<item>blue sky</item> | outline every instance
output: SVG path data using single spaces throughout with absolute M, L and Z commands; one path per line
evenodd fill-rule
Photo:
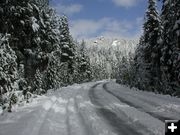
M 55 8 L 58 13 L 58 14 L 62 15 L 63 14 L 67 15 L 69 19 L 70 30 L 73 37 L 79 39 L 83 39 L 92 38 L 100 36 L 114 37 L 131 38 L 138 38 L 142 32 L 142 27 L 144 16 L 147 6 L 147 0 L 51 0 L 50 2 L 51 6 Z

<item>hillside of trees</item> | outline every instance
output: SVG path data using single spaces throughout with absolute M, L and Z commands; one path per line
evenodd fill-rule
M 97 38 L 88 40 L 86 41 L 87 55 L 89 56 L 91 69 L 93 78 L 96 80 L 109 79 L 113 79 L 119 77 L 121 70 L 129 70 L 130 65 L 130 61 L 132 61 L 134 57 L 134 53 L 138 43 L 138 40 L 132 39 L 134 40 L 119 38 L 109 38 L 101 36 Z M 126 69 L 122 68 L 125 67 Z

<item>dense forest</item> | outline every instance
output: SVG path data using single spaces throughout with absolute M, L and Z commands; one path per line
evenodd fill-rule
M 148 8 L 145 15 L 145 20 L 143 28 L 143 34 L 140 39 L 138 46 L 135 52 L 135 55 L 133 63 L 131 67 L 130 78 L 126 80 L 119 79 L 119 82 L 123 82 L 128 85 L 136 87 L 143 90 L 153 91 L 159 93 L 174 95 L 180 95 L 180 0 L 162 0 L 162 9 L 160 15 L 157 10 L 156 0 L 148 0 Z
M 95 80 L 110 79 L 119 78 L 123 78 L 123 74 L 125 73 L 125 74 L 129 73 L 131 62 L 133 61 L 134 55 L 135 50 L 138 43 L 138 40 L 132 39 L 134 40 L 127 39 L 107 38 L 102 36 L 95 39 L 88 41 L 86 41 L 86 45 L 87 55 L 89 56 L 91 69 L 92 75 Z M 127 79 L 123 79 L 121 80 L 125 80 Z M 128 77 L 128 76 L 129 75 L 125 76 Z
M 2 0 L 0 3 L 0 68 L 0 106 L 3 106 L 3 109 L 10 111 L 12 104 L 20 102 L 24 100 L 28 101 L 34 94 L 40 95 L 46 93 L 48 89 L 54 89 L 62 86 L 66 86 L 75 83 L 79 83 L 91 80 L 91 72 L 90 72 L 88 59 L 84 53 L 83 48 L 74 40 L 70 34 L 69 30 L 68 21 L 66 16 L 58 16 L 54 9 L 50 8 L 48 1 L 22 0 Z
M 50 89 L 56 89 L 60 87 L 70 85 L 76 83 L 81 83 L 96 80 L 116 78 L 118 83 L 124 84 L 144 90 L 153 91 L 159 93 L 170 94 L 175 96 L 180 95 L 180 1 L 176 0 L 163 0 L 161 14 L 158 13 L 155 0 L 148 0 L 148 8 L 145 15 L 144 30 L 137 47 L 135 53 L 122 54 L 120 50 L 116 47 L 111 47 L 104 49 L 100 49 L 95 46 L 88 47 L 85 41 L 79 43 L 71 36 L 69 28 L 68 20 L 66 16 L 59 16 L 54 9 L 50 8 L 48 0 L 1 0 L 0 5 L 0 106 L 2 106 L 4 110 L 10 111 L 13 104 L 22 102 L 23 101 L 29 102 L 29 99 L 37 95 L 45 94 Z

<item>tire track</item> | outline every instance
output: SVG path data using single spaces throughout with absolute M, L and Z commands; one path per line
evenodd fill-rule
M 40 121 L 36 121 L 36 122 L 32 128 L 33 129 L 29 129 L 29 128 L 27 125 L 28 129 L 26 129 L 21 133 L 23 134 L 36 135 L 40 135 L 41 130 L 44 125 L 45 119 L 46 121 L 48 114 L 49 116 L 49 112 L 53 109 L 51 108 L 56 104 L 57 100 L 56 98 L 56 100 L 52 102 L 50 107 L 44 114 L 41 119 L 38 120 Z M 29 132 L 30 131 L 32 132 Z
M 57 109 L 59 108 L 57 107 L 61 105 L 59 101 L 58 102 L 58 98 L 56 98 L 56 99 L 49 109 L 48 110 L 45 117 L 44 118 L 42 122 L 42 124 L 40 124 L 40 126 L 39 131 L 37 135 L 50 135 L 48 134 L 58 135 L 60 134 L 65 135 L 69 135 L 67 134 L 68 132 L 66 124 L 65 126 L 65 122 L 64 118 L 62 122 L 61 115 L 64 114 L 62 115 L 66 114 L 61 112 Z M 65 105 L 68 103 L 66 103 L 65 102 L 64 107 L 68 105 Z M 63 131 L 61 126 L 64 126 Z M 65 119 L 67 116 L 68 115 L 65 115 Z M 62 130 L 63 132 L 63 134 L 62 134 Z M 35 135 L 37 134 L 32 134 Z M 65 108 L 64 109 L 65 111 Z M 62 124 L 63 122 L 63 125 Z
M 70 118 L 69 117 L 70 113 L 68 108 L 69 104 L 69 100 L 66 106 L 66 119 L 67 131 L 67 135 L 71 135 L 71 131 L 70 122 Z
M 55 112 L 55 110 L 56 106 L 60 105 L 60 103 L 57 97 L 56 98 L 56 99 L 52 104 L 51 106 L 46 113 L 46 114 L 43 120 L 41 125 L 40 126 L 39 130 L 39 134 L 36 135 L 42 135 L 47 134 L 46 132 L 47 131 L 49 131 L 49 129 L 47 129 L 47 125 L 48 126 L 48 127 L 53 125 L 48 125 L 49 124 L 51 123 L 48 123 L 52 121 L 50 120 L 54 120 L 51 122 L 55 123 L 53 122 L 59 122 L 58 123 L 59 126 L 61 120 L 59 118 L 59 120 L 57 119 L 59 114 L 60 116 L 61 114 L 62 113 L 58 114 L 58 112 Z M 64 126 L 66 127 L 65 132 L 64 131 L 63 135 L 70 135 L 69 130 L 68 131 L 69 126 L 68 125 Z M 56 130 L 56 133 L 53 129 L 53 133 L 54 135 L 58 134 L 59 135 L 59 134 Z M 68 119 L 68 115 L 67 115 L 68 113 L 66 109 L 66 116 L 65 114 L 66 119 Z M 67 107 L 68 106 L 68 102 L 64 104 L 64 107 Z M 50 134 L 52 134 L 52 132 L 48 132 L 49 135 Z M 56 116 L 57 118 L 56 117 L 56 121 L 54 119 Z M 54 115 L 54 118 L 53 117 Z
M 93 131 L 92 130 L 88 125 L 88 124 L 85 120 L 83 114 L 81 114 L 81 113 L 78 109 L 78 105 L 76 97 L 72 98 L 71 98 L 68 103 L 66 108 L 67 116 L 66 123 L 67 127 L 68 135 L 94 135 Z
M 120 118 L 113 112 L 109 109 L 103 107 L 103 106 L 98 100 L 98 98 L 96 94 L 95 93 L 95 88 L 100 84 L 102 83 L 100 83 L 95 85 L 89 90 L 89 96 L 92 103 L 96 106 L 98 106 L 98 108 L 96 108 L 97 113 L 99 113 L 101 117 L 102 115 L 103 117 L 108 123 L 112 128 L 118 135 L 143 135 L 142 133 L 138 132 L 136 128 L 138 127 L 133 127 L 135 126 L 129 124 L 125 121 L 124 121 Z
M 136 96 L 132 95 L 128 95 L 130 94 L 126 92 L 124 93 L 122 93 L 128 96 L 130 96 L 144 102 L 150 105 L 157 107 L 158 107 L 162 104 L 159 104 L 153 101 L 154 100 L 149 100 L 137 94 Z M 180 114 L 180 112 L 173 108 L 169 109 L 168 107 L 164 107 L 165 109 L 170 111 L 176 114 Z M 107 86 L 106 86 L 105 86 L 107 90 L 108 90 Z M 164 100 L 168 100 L 163 98 L 162 98 Z M 109 82 L 105 84 L 106 85 L 109 83 Z M 154 98 L 156 97 L 151 97 Z M 156 96 L 155 94 L 154 96 Z
M 108 93 L 112 95 L 118 99 L 119 101 L 126 104 L 139 110 L 140 111 L 142 111 L 146 113 L 159 120 L 163 122 L 164 124 L 165 120 L 170 120 L 173 118 L 163 116 L 159 114 L 152 112 L 150 112 L 143 108 L 143 107 L 132 102 L 127 100 L 126 99 L 115 94 L 109 90 L 108 89 L 106 85 L 109 83 L 105 83 L 104 85 L 103 83 L 103 89 Z M 134 98 L 133 95 L 132 98 Z
M 77 98 L 76 96 L 75 98 L 75 102 L 74 106 L 75 104 L 75 109 L 77 113 L 79 119 L 82 126 L 83 128 L 84 126 L 84 130 L 86 134 L 87 135 L 94 135 L 93 130 L 90 128 L 85 120 L 83 115 L 80 111 L 78 107 Z

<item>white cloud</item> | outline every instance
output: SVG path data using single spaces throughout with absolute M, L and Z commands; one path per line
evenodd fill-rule
M 119 21 L 112 18 L 103 18 L 96 21 L 94 20 L 87 20 L 79 19 L 81 20 L 72 21 L 70 29 L 72 36 L 78 39 L 83 39 L 92 38 L 96 36 L 116 37 L 123 37 L 130 38 L 134 38 L 139 36 L 141 32 L 140 28 L 141 28 L 139 21 L 141 19 L 137 18 L 136 21 L 132 22 L 124 20 L 125 21 Z
M 72 27 L 70 29 L 73 36 L 77 38 L 88 37 L 94 34 L 101 29 L 102 29 L 102 22 L 101 20 L 97 22 L 93 20 L 87 20 L 79 19 L 81 20 L 73 21 L 72 22 Z
M 59 14 L 72 15 L 79 12 L 83 9 L 83 6 L 80 4 L 65 5 L 64 5 L 61 3 L 58 4 L 53 6 Z
M 126 7 L 132 7 L 137 5 L 137 3 L 138 3 L 142 0 L 112 0 L 114 4 L 118 6 L 124 7 L 128 8 Z

